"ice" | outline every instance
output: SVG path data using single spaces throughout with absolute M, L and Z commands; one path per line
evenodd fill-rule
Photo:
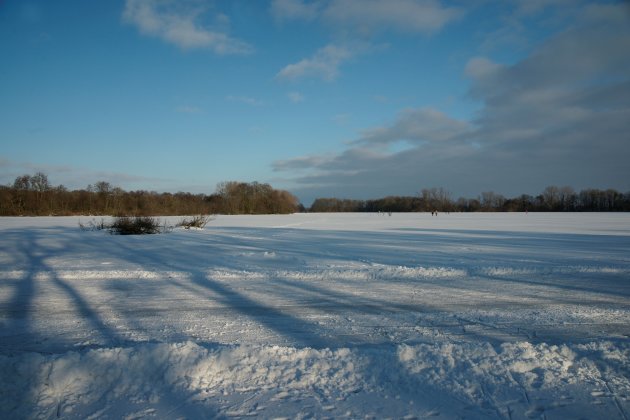
M 0 218 L 0 418 L 211 418 L 222 417 L 305 418 L 425 418 L 628 418 L 630 411 L 630 218 L 628 214 L 439 214 L 410 214 L 301 214 L 281 216 L 219 216 L 202 230 L 176 229 L 165 235 L 119 236 L 79 230 L 79 218 Z

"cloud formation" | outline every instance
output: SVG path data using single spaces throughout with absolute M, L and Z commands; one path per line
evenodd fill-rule
M 381 30 L 390 30 L 414 33 L 432 33 L 439 30 L 448 23 L 460 17 L 464 11 L 453 7 L 445 7 L 435 0 L 390 0 L 386 2 L 375 0 L 336 0 L 331 2 L 323 12 L 323 18 L 340 26 L 350 26 L 362 32 L 371 32 Z
M 456 120 L 439 111 L 429 108 L 409 109 L 402 111 L 396 122 L 389 126 L 371 128 L 363 132 L 360 138 L 352 143 L 367 146 L 386 146 L 397 142 L 404 141 L 416 146 L 426 145 L 430 143 L 454 141 L 470 129 L 466 122 Z
M 334 33 L 343 34 L 344 42 L 336 41 L 316 51 L 312 56 L 287 65 L 279 71 L 276 77 L 283 80 L 296 80 L 304 78 L 319 78 L 326 81 L 334 81 L 339 75 L 341 65 L 353 58 L 373 49 L 365 40 L 365 36 L 387 31 L 415 34 L 429 34 L 437 32 L 447 24 L 463 16 L 463 9 L 443 6 L 438 0 L 390 0 L 386 1 L 376 0 L 323 0 L 308 2 L 301 0 L 274 0 L 271 4 L 271 14 L 278 22 L 303 21 L 315 21 L 334 28 Z
M 372 33 L 376 31 L 387 30 L 416 33 L 432 33 L 439 30 L 448 23 L 462 16 L 464 10 L 454 7 L 446 7 L 436 0 L 389 0 L 385 2 L 378 0 L 335 0 L 308 2 L 301 0 L 273 0 L 271 7 L 271 12 L 278 21 L 303 20 L 311 21 L 316 19 L 344 30 L 351 30 L 358 33 Z
M 473 121 L 460 121 L 432 108 L 405 109 L 388 125 L 366 129 L 340 154 L 329 156 L 305 156 L 275 163 L 274 170 L 301 169 L 300 175 L 292 179 L 296 194 L 313 199 L 321 194 L 354 197 L 374 197 L 380 194 L 409 194 L 423 187 L 445 186 L 457 195 L 465 191 L 484 191 L 491 187 L 504 194 L 537 193 L 549 184 L 572 185 L 577 188 L 610 187 L 623 190 L 629 187 L 630 169 L 626 159 L 630 154 L 630 57 L 630 26 L 623 5 L 598 5 L 581 8 L 572 25 L 544 42 L 524 59 L 513 64 L 503 64 L 486 57 L 472 57 L 462 71 L 471 82 L 469 94 L 482 105 Z M 388 146 L 404 140 L 410 147 L 401 151 L 392 150 Z
M 281 69 L 276 76 L 278 79 L 289 80 L 296 80 L 307 77 L 314 77 L 329 81 L 335 80 L 339 74 L 339 67 L 345 62 L 349 60 L 357 54 L 357 50 L 353 51 L 348 47 L 330 44 L 318 50 L 313 56 L 288 65 Z
M 292 181 L 296 184 L 295 192 L 311 199 L 320 194 L 356 197 L 358 193 L 369 191 L 372 196 L 387 194 L 418 189 L 418 174 L 438 171 L 447 160 L 455 156 L 469 155 L 475 152 L 475 146 L 468 143 L 465 134 L 471 129 L 466 122 L 456 120 L 434 109 L 423 108 L 403 110 L 396 120 L 387 126 L 371 128 L 363 131 L 361 136 L 350 143 L 351 147 L 339 154 L 304 156 L 275 162 L 273 168 L 277 171 L 293 171 L 301 174 Z M 391 146 L 404 142 L 411 146 L 401 151 L 391 150 Z
M 250 53 L 253 48 L 247 43 L 232 37 L 227 33 L 228 19 L 225 15 L 215 14 L 215 25 L 210 27 L 201 23 L 201 17 L 208 11 L 208 7 L 198 2 L 187 0 L 182 1 L 164 0 L 126 0 L 123 16 L 124 21 L 137 27 L 141 33 L 159 38 L 182 49 L 191 49 L 202 48 L 209 49 L 218 54 L 243 54 Z

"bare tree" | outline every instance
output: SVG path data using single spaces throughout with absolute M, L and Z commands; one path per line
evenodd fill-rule
M 560 189 L 556 186 L 549 186 L 545 188 L 542 194 L 543 200 L 544 200 L 544 204 L 547 209 L 551 211 L 556 210 L 560 202 Z
M 16 178 L 13 184 L 13 188 L 17 190 L 31 190 L 31 176 L 29 175 L 24 175 Z
M 490 191 L 486 192 L 482 192 L 479 200 L 484 211 L 496 211 L 501 210 L 506 201 L 505 197 L 503 195 Z
M 38 172 L 30 178 L 31 185 L 31 189 L 38 192 L 43 192 L 48 191 L 51 187 L 47 175 L 41 172 Z

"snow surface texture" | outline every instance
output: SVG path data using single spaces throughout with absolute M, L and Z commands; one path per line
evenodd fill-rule
M 630 418 L 630 214 L 529 214 L 392 214 L 299 214 L 287 216 L 219 216 L 203 230 L 176 229 L 170 234 L 143 236 L 113 236 L 101 231 L 81 231 L 78 226 L 91 218 L 0 218 L 0 418 L 222 418 L 255 416 L 265 418 L 538 418 Z

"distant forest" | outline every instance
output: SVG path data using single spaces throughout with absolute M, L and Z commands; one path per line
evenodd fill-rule
M 478 198 L 460 198 L 453 200 L 449 192 L 441 188 L 424 189 L 416 196 L 391 196 L 374 200 L 355 200 L 331 198 L 317 198 L 309 209 L 313 212 L 430 212 L 434 211 L 443 212 L 523 212 L 527 211 L 540 212 L 607 212 L 630 211 L 630 192 L 624 194 L 612 189 L 603 190 L 595 189 L 589 189 L 583 190 L 578 193 L 570 187 L 548 186 L 540 195 L 534 196 L 524 194 L 514 198 L 507 198 L 500 194 L 492 192 L 483 192 Z
M 80 215 L 152 216 L 211 214 L 284 214 L 293 213 L 303 210 L 295 196 L 286 191 L 273 189 L 269 184 L 234 182 L 223 182 L 218 185 L 215 193 L 210 195 L 181 192 L 175 193 L 160 193 L 152 191 L 126 191 L 107 182 L 101 181 L 80 190 L 71 191 L 63 186 L 53 186 L 49 183 L 47 175 L 39 172 L 34 175 L 24 175 L 16 178 L 12 186 L 0 186 L 0 216 Z
M 287 191 L 274 189 L 269 184 L 253 182 L 249 183 L 231 181 L 219 183 L 214 194 L 170 193 L 160 193 L 152 191 L 126 191 L 103 180 L 80 190 L 69 190 L 63 186 L 52 186 L 44 173 L 39 172 L 33 175 L 17 176 L 12 186 L 0 186 L 0 216 L 81 215 L 150 215 L 154 216 L 208 214 L 285 214 L 308 211 L 313 212 L 471 212 L 493 211 L 502 212 L 546 211 L 557 212 L 579 212 L 598 211 L 607 212 L 630 211 L 630 192 L 624 194 L 612 189 L 588 189 L 577 192 L 570 187 L 549 186 L 538 196 L 524 195 L 514 198 L 508 198 L 493 192 L 484 192 L 477 198 L 461 198 L 453 200 L 449 192 L 442 188 L 423 189 L 417 196 L 393 196 L 372 200 L 359 200 L 332 198 L 317 198 L 309 209 L 304 208 L 297 198 Z

